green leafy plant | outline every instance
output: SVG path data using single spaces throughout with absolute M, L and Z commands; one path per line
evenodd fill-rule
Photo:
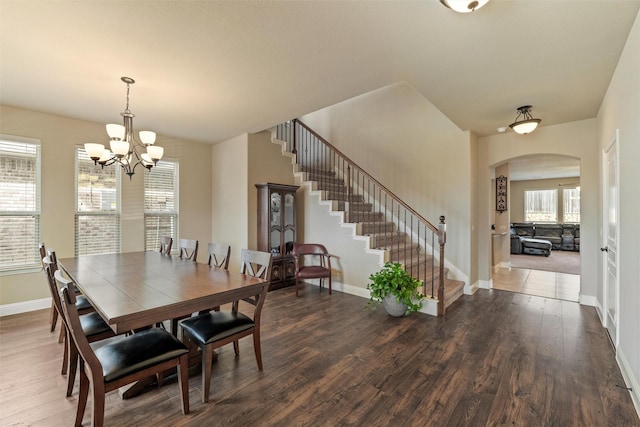
M 422 308 L 424 296 L 420 291 L 422 285 L 422 281 L 411 277 L 400 263 L 387 262 L 378 272 L 371 274 L 369 278 L 370 282 L 367 286 L 370 292 L 370 296 L 369 305 L 377 307 L 388 294 L 395 296 L 398 302 L 405 304 L 408 308 L 407 313 L 416 312 Z

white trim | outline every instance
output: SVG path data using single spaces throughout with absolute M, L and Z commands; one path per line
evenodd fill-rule
M 596 307 L 596 310 L 598 310 L 598 303 L 596 297 L 591 295 L 587 295 L 579 294 L 579 302 L 581 305 L 590 306 Z
M 491 280 L 479 280 L 476 282 L 478 287 L 481 289 L 493 289 L 493 279 L 489 279 Z
M 478 281 L 474 282 L 476 283 L 470 284 L 465 283 L 464 288 L 464 294 L 469 295 L 473 295 L 480 287 L 480 282 Z
M 333 290 L 356 296 L 369 300 L 370 294 L 368 289 L 357 286 L 342 283 L 332 280 L 332 287 Z M 438 299 L 425 298 L 423 308 L 419 312 L 434 316 L 437 316 L 437 311 Z M 304 282 L 305 285 L 311 285 L 315 287 L 319 287 L 319 280 L 313 280 L 313 282 L 309 281 Z M 327 286 L 325 283 L 324 288 L 328 291 Z M 363 306 L 366 307 L 366 301 Z
M 640 381 L 635 377 L 632 369 L 627 359 L 620 348 L 616 353 L 616 360 L 619 366 L 626 385 L 628 387 L 632 390 L 629 391 L 638 416 L 640 417 Z
M 53 298 L 49 297 L 36 300 L 32 300 L 15 303 L 0 305 L 0 317 L 34 311 L 43 309 L 50 308 L 52 303 L 52 299 Z

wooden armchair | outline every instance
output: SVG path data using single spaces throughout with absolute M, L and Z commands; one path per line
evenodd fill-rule
M 322 283 L 324 278 L 328 278 L 329 295 L 332 293 L 331 266 L 331 256 L 324 245 L 312 243 L 305 243 L 303 244 L 295 244 L 293 250 L 293 254 L 295 258 L 295 270 L 296 296 L 298 296 L 299 282 L 302 279 L 320 279 L 320 288 L 322 288 Z

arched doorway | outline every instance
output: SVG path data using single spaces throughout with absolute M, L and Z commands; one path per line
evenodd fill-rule
M 580 160 L 574 157 L 554 154 L 531 154 L 510 159 L 493 166 L 494 216 L 492 235 L 492 281 L 494 289 L 498 289 L 572 301 L 579 301 L 580 281 Z M 502 211 L 499 205 L 500 192 L 495 180 L 507 176 L 507 211 Z

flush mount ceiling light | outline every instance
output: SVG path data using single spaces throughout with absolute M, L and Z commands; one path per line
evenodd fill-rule
M 130 85 L 136 83 L 131 77 L 120 77 L 127 87 L 126 98 L 126 106 L 124 112 L 120 113 L 124 120 L 123 125 L 115 124 L 106 124 L 106 130 L 110 140 L 110 150 L 105 148 L 104 144 L 90 143 L 84 144 L 85 150 L 95 164 L 99 164 L 103 167 L 118 163 L 130 178 L 134 175 L 137 165 L 142 164 L 144 168 L 151 169 L 163 157 L 164 149 L 154 144 L 156 137 L 155 131 L 139 131 L 140 142 L 135 139 L 133 128 L 133 119 L 134 115 L 129 109 L 129 99 Z
M 480 8 L 486 4 L 490 0 L 439 0 L 443 5 L 457 12 L 463 13 L 467 13 L 472 12 Z
M 514 122 L 508 126 L 519 134 L 527 134 L 533 131 L 537 128 L 541 121 L 541 119 L 534 119 L 531 114 L 530 111 L 532 107 L 530 106 L 522 106 L 517 109 L 518 113 Z M 523 118 L 520 120 L 518 119 Z

